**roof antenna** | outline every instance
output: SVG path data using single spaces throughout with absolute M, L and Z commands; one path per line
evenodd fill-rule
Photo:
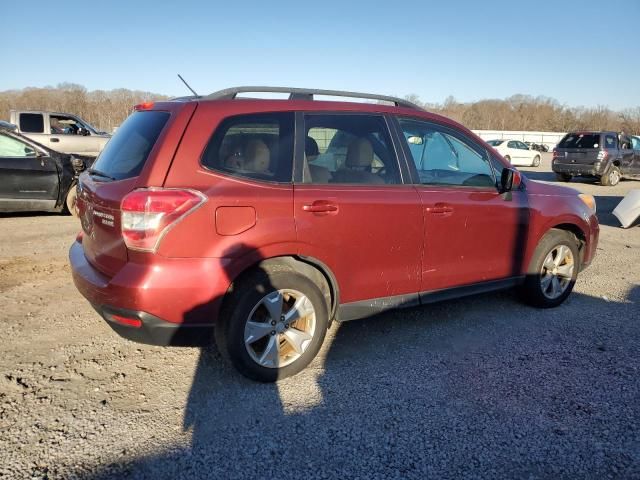
M 180 79 L 185 85 L 196 97 L 200 97 L 189 85 L 180 74 L 177 74 Z

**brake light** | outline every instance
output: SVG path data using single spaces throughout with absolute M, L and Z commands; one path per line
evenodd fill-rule
M 606 160 L 609 156 L 609 153 L 605 150 L 600 150 L 598 154 L 597 159 L 598 161 L 602 161 Z
M 557 158 L 561 155 L 560 154 L 557 150 L 558 149 L 553 149 L 552 155 L 554 160 L 555 159 Z
M 154 102 L 152 101 L 148 101 L 136 105 L 134 106 L 134 110 L 138 111 L 143 110 L 149 110 L 153 108 L 154 104 Z
M 126 195 L 123 199 L 121 205 L 121 229 L 124 241 L 128 248 L 134 250 L 153 252 L 157 250 L 159 243 L 163 237 L 175 224 L 198 208 L 206 201 L 206 197 L 200 192 L 186 189 L 171 189 L 153 188 L 135 190 Z

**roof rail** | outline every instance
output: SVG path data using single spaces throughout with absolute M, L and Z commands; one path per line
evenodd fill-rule
M 289 93 L 289 100 L 313 100 L 315 95 L 320 95 L 340 97 L 360 98 L 364 99 L 379 100 L 389 102 L 397 106 L 422 110 L 422 108 L 410 101 L 390 96 L 344 91 L 316 89 L 281 87 L 253 86 L 241 86 L 221 90 L 203 97 L 204 99 L 213 100 L 226 100 L 235 99 L 239 93 Z

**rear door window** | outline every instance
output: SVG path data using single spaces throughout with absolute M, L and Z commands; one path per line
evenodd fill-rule
M 617 147 L 617 140 L 615 136 L 611 135 L 606 135 L 605 138 L 605 148 L 612 149 L 618 148 Z
M 373 185 L 401 183 L 398 163 L 384 117 L 378 115 L 346 114 L 305 114 L 305 150 L 303 170 L 303 181 L 307 183 L 362 184 Z
M 294 127 L 294 114 L 289 112 L 233 116 L 223 121 L 212 137 L 203 155 L 202 165 L 207 168 L 231 175 L 244 177 L 252 179 L 276 182 L 291 182 L 292 178 Z
M 558 148 L 580 148 L 591 149 L 598 148 L 600 143 L 600 134 L 590 134 L 572 133 L 567 135 L 562 139 L 558 145 Z
M 27 133 L 44 133 L 44 120 L 42 114 L 32 113 L 22 113 L 19 115 L 20 131 Z
M 125 122 L 119 127 L 114 135 L 106 145 L 94 164 L 93 169 L 118 180 L 134 177 L 139 175 L 146 162 L 147 158 L 168 120 L 170 115 L 168 112 L 156 111 L 138 111 L 129 116 Z

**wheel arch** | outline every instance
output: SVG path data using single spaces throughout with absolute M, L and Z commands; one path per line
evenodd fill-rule
M 545 232 L 545 234 L 549 231 L 553 229 L 558 230 L 563 230 L 573 234 L 578 241 L 578 248 L 580 255 L 580 261 L 582 265 L 584 254 L 585 248 L 587 241 L 587 234 L 580 226 L 575 223 L 568 222 L 564 221 L 566 222 L 556 224 L 549 227 Z
M 330 315 L 329 320 L 332 321 L 335 316 L 339 302 L 339 289 L 335 276 L 329 267 L 324 263 L 316 258 L 295 254 L 281 254 L 263 258 L 253 256 L 240 260 L 233 270 L 236 272 L 230 279 L 230 283 L 223 299 L 221 311 L 224 311 L 224 305 L 232 292 L 234 284 L 241 282 L 243 278 L 249 275 L 257 269 L 261 269 L 267 272 L 276 270 L 279 267 L 286 266 L 305 275 L 317 284 L 324 296 L 330 311 Z

